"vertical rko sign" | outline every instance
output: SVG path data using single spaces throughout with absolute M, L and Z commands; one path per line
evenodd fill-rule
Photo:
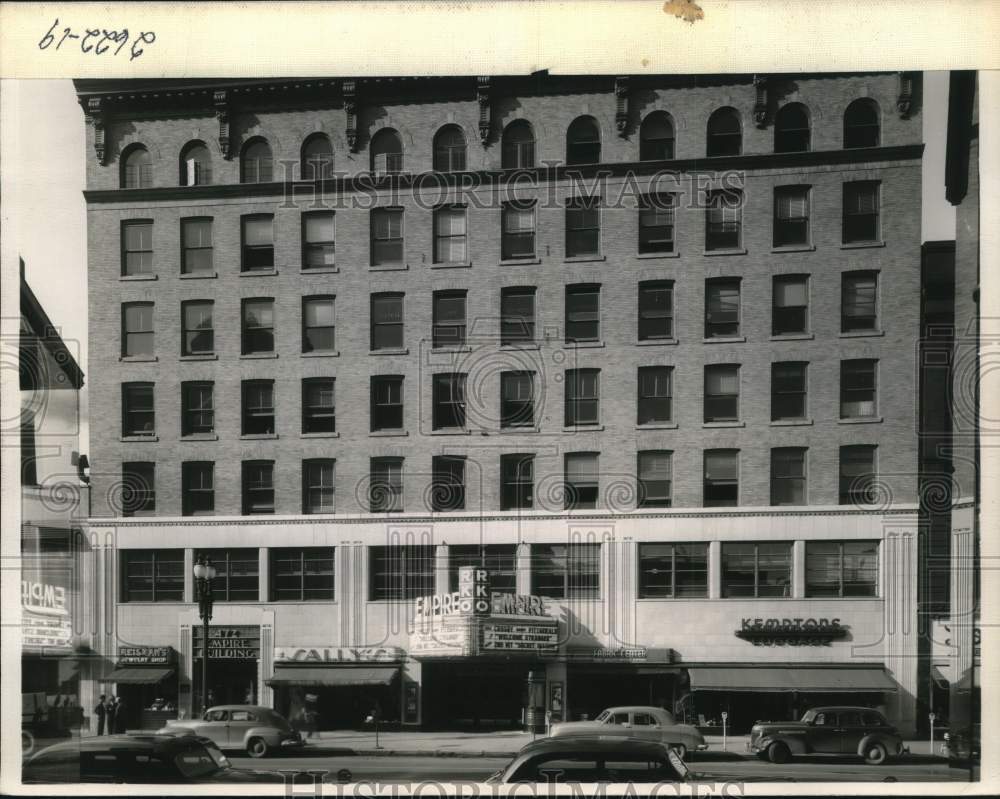
M 459 567 L 459 602 L 461 607 L 471 603 L 471 611 L 474 616 L 490 616 L 492 609 L 492 598 L 488 570 L 471 566 Z

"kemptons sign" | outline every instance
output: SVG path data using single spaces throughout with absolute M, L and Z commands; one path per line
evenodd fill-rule
M 405 659 L 405 650 L 398 647 L 275 647 L 274 652 L 274 662 L 330 663 L 389 662 L 398 662 Z
M 824 618 L 743 618 L 741 628 L 735 632 L 736 636 L 758 645 L 781 644 L 806 644 L 816 645 L 829 643 L 833 640 L 846 637 L 848 627 L 841 625 L 839 618 L 828 619 Z

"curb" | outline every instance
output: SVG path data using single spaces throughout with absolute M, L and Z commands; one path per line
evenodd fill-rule
M 451 758 L 487 758 L 510 759 L 517 755 L 516 751 L 467 750 L 461 751 L 449 751 L 422 749 L 351 749 L 344 746 L 343 750 L 332 756 L 359 757 L 428 757 Z M 315 750 L 321 750 L 326 747 L 316 746 Z

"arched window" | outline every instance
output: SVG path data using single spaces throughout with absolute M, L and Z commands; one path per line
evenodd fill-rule
M 402 171 L 403 165 L 403 150 L 401 138 L 395 130 L 387 128 L 378 132 L 373 138 L 371 144 L 371 168 L 373 172 L 382 174 L 393 173 Z
M 151 155 L 143 145 L 134 145 L 122 154 L 120 184 L 122 188 L 147 188 L 153 186 Z
M 192 141 L 181 150 L 179 169 L 179 183 L 183 186 L 206 185 L 211 183 L 211 157 L 208 149 L 202 141 Z
M 793 152 L 802 152 L 810 150 L 810 124 L 808 111 L 805 106 L 799 103 L 791 103 L 782 107 L 778 112 L 775 119 L 775 134 L 774 149 L 776 153 Z
M 439 130 L 434 141 L 434 170 L 442 172 L 462 171 L 466 169 L 466 142 L 464 133 L 458 125 L 447 125 Z
M 531 124 L 527 120 L 519 119 L 507 124 L 502 137 L 502 169 L 529 168 L 535 166 L 535 138 Z
M 569 127 L 567 132 L 566 161 L 568 165 L 597 163 L 600 161 L 601 147 L 600 132 L 596 120 L 589 116 L 581 116 L 574 120 Z
M 302 180 L 315 180 L 333 178 L 334 157 L 332 145 L 328 137 L 322 133 L 316 133 L 306 139 L 303 145 L 301 153 L 300 175 Z
M 709 119 L 707 130 L 707 156 L 727 156 L 740 155 L 742 150 L 742 141 L 741 122 L 738 112 L 729 106 L 716 110 Z
M 640 160 L 669 160 L 675 157 L 675 145 L 674 128 L 671 118 L 666 112 L 659 111 L 648 114 L 643 121 L 640 130 Z
M 271 182 L 273 178 L 272 153 L 268 142 L 260 138 L 250 140 L 243 151 L 241 162 L 241 183 L 258 183 Z
M 878 105 L 871 99 L 864 98 L 856 100 L 849 105 L 845 113 L 844 122 L 844 148 L 877 147 L 880 143 L 880 115 Z

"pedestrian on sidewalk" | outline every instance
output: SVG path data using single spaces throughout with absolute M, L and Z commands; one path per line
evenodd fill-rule
M 127 721 L 125 711 L 126 704 L 122 698 L 119 695 L 116 699 L 115 711 L 116 727 L 116 731 L 121 734 L 126 733 Z
M 106 695 L 102 694 L 101 693 L 98 704 L 94 707 L 94 713 L 98 720 L 97 735 L 99 736 L 104 734 L 107 711 L 106 699 Z
M 109 700 L 106 709 L 107 732 L 110 736 L 117 732 L 116 720 L 117 704 L 117 697 L 112 695 Z

